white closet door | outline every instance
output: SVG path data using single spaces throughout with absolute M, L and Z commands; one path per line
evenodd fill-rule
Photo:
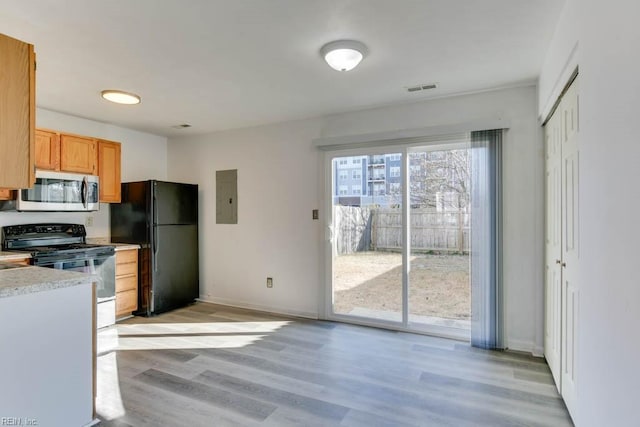
M 579 258 L 579 161 L 578 139 L 579 125 L 578 81 L 576 79 L 564 96 L 561 106 L 562 122 L 562 225 L 562 325 L 562 364 L 561 385 L 562 395 L 569 410 L 573 415 L 577 397 L 576 388 L 576 367 L 579 362 L 577 349 L 579 304 L 580 296 L 580 285 L 577 281 L 577 269 Z
M 561 284 L 561 260 L 562 256 L 561 235 L 561 167 L 562 163 L 561 148 L 561 114 L 554 114 L 551 119 L 547 122 L 545 130 L 546 160 L 546 229 L 545 284 L 545 335 L 544 352 L 559 392 L 561 391 Z

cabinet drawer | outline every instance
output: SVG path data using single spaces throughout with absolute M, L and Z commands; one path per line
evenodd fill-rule
M 11 200 L 15 198 L 13 191 L 9 189 L 4 189 L 0 188 L 0 200 Z
M 130 290 L 128 291 L 120 292 L 116 294 L 116 313 L 117 315 L 129 313 L 137 309 L 137 290 Z
M 136 274 L 131 276 L 121 277 L 116 278 L 116 292 L 119 292 L 131 290 L 137 290 L 138 282 L 138 278 Z
M 116 269 L 116 276 L 124 276 L 136 274 L 138 273 L 137 263 L 133 262 L 135 263 L 117 264 Z
M 137 249 L 132 250 L 116 251 L 116 264 L 121 264 L 137 262 L 138 258 Z

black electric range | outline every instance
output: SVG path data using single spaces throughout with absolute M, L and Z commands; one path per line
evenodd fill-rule
M 31 265 L 91 274 L 96 277 L 97 317 L 98 328 L 115 323 L 115 251 L 114 246 L 90 244 L 86 243 L 86 230 L 83 224 L 72 224 L 54 223 L 52 224 L 32 224 L 8 226 L 2 228 L 2 249 L 9 251 L 22 251 L 31 253 Z

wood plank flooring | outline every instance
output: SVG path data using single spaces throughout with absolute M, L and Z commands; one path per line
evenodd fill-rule
M 572 422 L 563 402 L 556 392 L 548 367 L 543 360 L 514 353 L 480 350 L 456 341 L 344 324 L 293 318 L 203 303 L 150 318 L 132 318 L 98 334 L 97 412 L 104 426 L 484 426 L 571 426 Z

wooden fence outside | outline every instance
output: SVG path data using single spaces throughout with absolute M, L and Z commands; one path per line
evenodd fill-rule
M 364 251 L 393 251 L 402 249 L 402 209 L 341 206 L 334 206 L 334 254 L 346 254 Z M 410 214 L 410 236 L 412 252 L 445 252 L 468 253 L 470 246 L 470 217 L 468 213 L 462 212 L 439 212 L 434 209 L 411 209 Z

